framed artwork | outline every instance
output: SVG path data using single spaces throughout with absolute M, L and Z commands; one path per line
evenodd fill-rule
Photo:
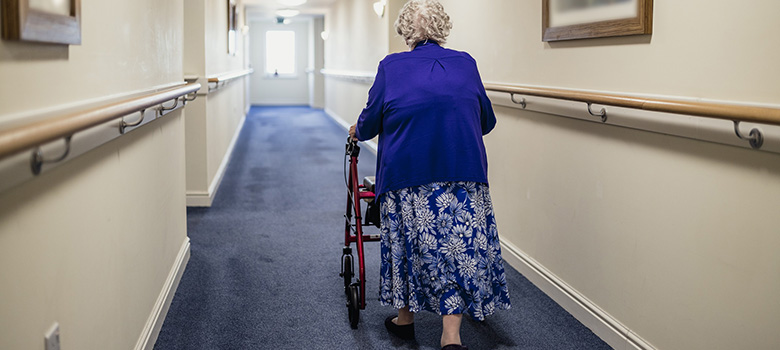
M 652 20 L 653 0 L 543 0 L 543 42 L 620 36 L 652 34 Z
M 0 0 L 2 7 L 2 39 L 11 40 L 80 45 L 81 41 L 80 0 Z
M 234 0 L 227 0 L 228 10 L 228 48 L 228 54 L 232 55 L 236 54 L 237 16 L 237 6 Z

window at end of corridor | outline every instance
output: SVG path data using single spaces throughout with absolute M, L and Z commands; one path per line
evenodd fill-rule
M 281 76 L 291 76 L 295 74 L 295 31 L 266 31 L 266 75 L 278 77 Z

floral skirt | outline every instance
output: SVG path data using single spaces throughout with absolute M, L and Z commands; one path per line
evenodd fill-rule
M 408 306 L 411 312 L 426 310 L 442 315 L 455 314 L 467 314 L 478 321 L 500 309 L 510 309 L 510 301 L 500 248 L 499 240 L 488 185 L 472 182 L 444 182 L 412 187 L 384 193 L 380 199 L 381 225 L 381 255 L 380 302 L 398 309 Z

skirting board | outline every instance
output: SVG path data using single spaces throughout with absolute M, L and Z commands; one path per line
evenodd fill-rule
M 164 321 L 190 256 L 190 238 L 186 236 L 177 257 L 149 318 L 134 349 L 137 350 L 152 350 L 155 344 Z
M 348 131 L 351 125 L 344 120 L 331 110 L 325 107 L 324 111 L 327 115 L 343 128 Z M 374 154 L 378 154 L 377 153 L 378 146 L 376 142 L 368 140 L 370 141 L 363 141 L 363 145 L 364 143 Z
M 538 262 L 507 241 L 501 238 L 502 253 L 504 260 L 523 275 L 546 294 L 613 348 L 617 350 L 654 350 L 657 349 L 644 340 L 613 317 L 601 309 L 586 297 L 570 286 Z
M 241 119 L 238 126 L 235 131 L 233 137 L 214 178 L 211 183 L 207 192 L 202 192 L 188 191 L 186 201 L 188 207 L 210 207 L 223 178 L 241 131 L 246 120 L 246 114 Z

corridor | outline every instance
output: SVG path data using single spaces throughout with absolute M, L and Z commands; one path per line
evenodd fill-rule
M 415 342 L 399 340 L 406 332 L 383 323 L 394 310 L 380 306 L 380 298 L 407 292 L 400 287 L 380 289 L 380 243 L 367 242 L 366 302 L 357 330 L 350 328 L 340 269 L 345 214 L 344 153 L 348 131 L 365 109 L 360 176 L 376 173 L 377 155 L 401 160 L 388 177 L 409 189 L 445 180 L 489 185 L 490 198 L 457 207 L 476 211 L 449 221 L 425 217 L 418 232 L 453 233 L 457 224 L 474 230 L 428 241 L 443 246 L 467 241 L 472 252 L 439 252 L 450 266 L 421 262 L 431 274 L 417 280 L 446 292 L 469 290 L 465 299 L 442 294 L 431 298 L 447 308 L 490 314 L 483 323 L 464 316 L 461 341 L 471 349 L 780 350 L 780 215 L 780 44 L 780 1 L 726 2 L 637 0 L 421 0 L 3 0 L 0 9 L 0 345 L 0 350 L 440 349 L 445 345 L 441 317 L 428 311 L 417 314 Z M 418 208 L 445 215 L 446 199 Z M 403 18 L 403 7 L 433 6 Z M 503 308 L 507 283 L 512 309 Z
M 345 131 L 322 111 L 304 107 L 253 107 L 248 116 L 218 195 L 211 208 L 189 208 L 188 213 L 188 234 L 192 243 L 190 259 L 154 350 L 241 349 L 439 349 L 440 318 L 432 313 L 420 313 L 416 343 L 391 338 L 381 322 L 394 310 L 378 304 L 379 242 L 366 243 L 367 308 L 361 312 L 358 330 L 352 330 L 348 322 L 342 280 L 339 276 L 346 194 L 343 171 Z M 510 268 L 507 275 L 514 308 L 498 313 L 484 322 L 466 321 L 462 331 L 469 347 L 475 349 L 612 349 L 517 272 Z M 360 174 L 374 174 L 375 156 L 366 148 L 359 158 Z

